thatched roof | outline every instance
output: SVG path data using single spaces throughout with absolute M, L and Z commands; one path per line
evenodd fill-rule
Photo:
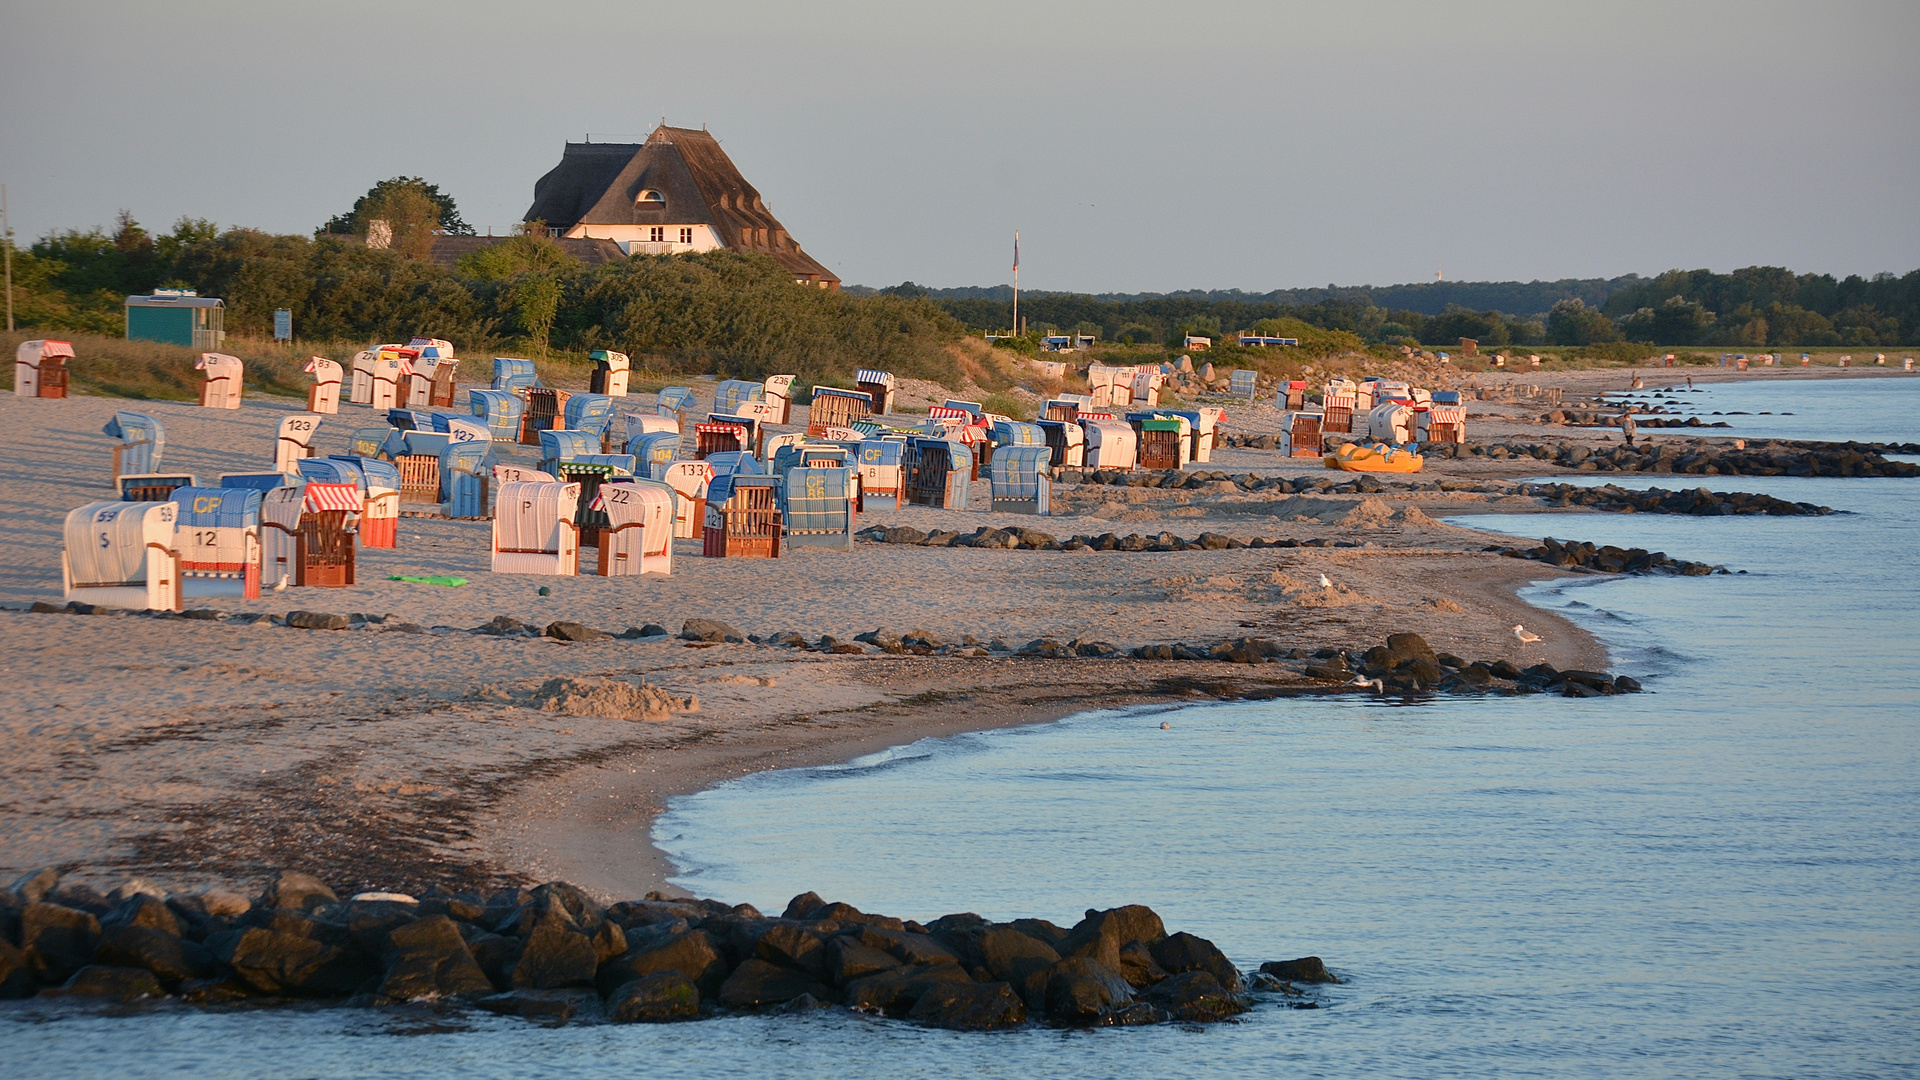
M 534 201 L 525 217 L 565 232 L 579 225 L 711 225 L 728 248 L 762 251 L 772 256 L 798 278 L 840 284 L 836 276 L 801 250 L 712 136 L 707 131 L 660 126 L 642 144 L 566 143 L 561 163 L 536 183 Z M 646 192 L 657 193 L 658 199 L 642 198 Z

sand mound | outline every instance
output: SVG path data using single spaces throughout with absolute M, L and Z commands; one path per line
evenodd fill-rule
M 472 696 L 479 700 L 512 704 L 553 714 L 635 720 L 665 720 L 671 713 L 698 711 L 697 697 L 678 697 L 652 684 L 597 678 L 555 677 L 532 688 L 505 692 L 491 686 L 483 687 Z
M 1395 515 L 1391 507 L 1382 499 L 1375 497 L 1365 498 L 1338 520 L 1340 524 L 1352 527 L 1377 527 L 1393 519 Z
M 1427 515 L 1418 506 L 1405 506 L 1394 514 L 1394 519 L 1406 525 L 1413 526 L 1427 526 L 1440 524 L 1436 520 Z

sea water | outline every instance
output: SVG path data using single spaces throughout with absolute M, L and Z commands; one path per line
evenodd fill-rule
M 675 802 L 655 830 L 692 891 L 775 910 L 804 888 L 878 912 L 928 919 L 954 910 L 1075 922 L 1086 905 L 1150 904 L 1171 927 L 1212 938 L 1240 965 L 1318 953 L 1345 982 L 1317 991 L 1315 1011 L 1267 1001 L 1235 1025 L 952 1034 L 842 1013 L 734 1018 L 690 1025 L 550 1028 L 486 1016 L 324 1009 L 212 1014 L 167 1004 L 113 1017 L 35 1001 L 0 1011 L 9 1075 L 524 1076 L 528 1075 L 953 1076 L 1912 1076 L 1920 1067 L 1920 481 L 1634 477 L 1633 484 L 1753 490 L 1845 511 L 1815 518 L 1577 514 L 1470 518 L 1474 526 L 1649 548 L 1746 572 L 1708 577 L 1567 578 L 1536 587 L 1527 598 L 1592 630 L 1648 693 L 1603 699 L 1483 698 L 1299 700 L 1088 712 L 1057 723 L 920 742 L 845 765 L 756 775 Z M 1874 407 L 1874 383 L 1809 384 L 1848 388 L 1856 411 Z M 1881 438 L 1915 440 L 1911 420 Z

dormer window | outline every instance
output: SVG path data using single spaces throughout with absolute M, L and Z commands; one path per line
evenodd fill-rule
M 659 191 L 652 189 L 643 189 L 636 198 L 636 206 L 644 208 L 659 208 L 664 207 L 665 201 L 664 196 Z

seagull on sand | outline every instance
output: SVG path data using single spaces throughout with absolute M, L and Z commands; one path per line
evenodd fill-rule
M 1539 635 L 1528 632 L 1524 630 L 1522 625 L 1516 624 L 1512 629 L 1519 642 L 1524 645 L 1529 644 L 1536 643 L 1542 640 Z
M 1334 588 L 1334 584 L 1323 572 L 1319 577 L 1319 583 L 1322 588 L 1330 589 Z
M 275 592 L 283 591 L 287 588 L 290 582 L 290 575 L 283 573 L 279 579 L 273 587 Z

